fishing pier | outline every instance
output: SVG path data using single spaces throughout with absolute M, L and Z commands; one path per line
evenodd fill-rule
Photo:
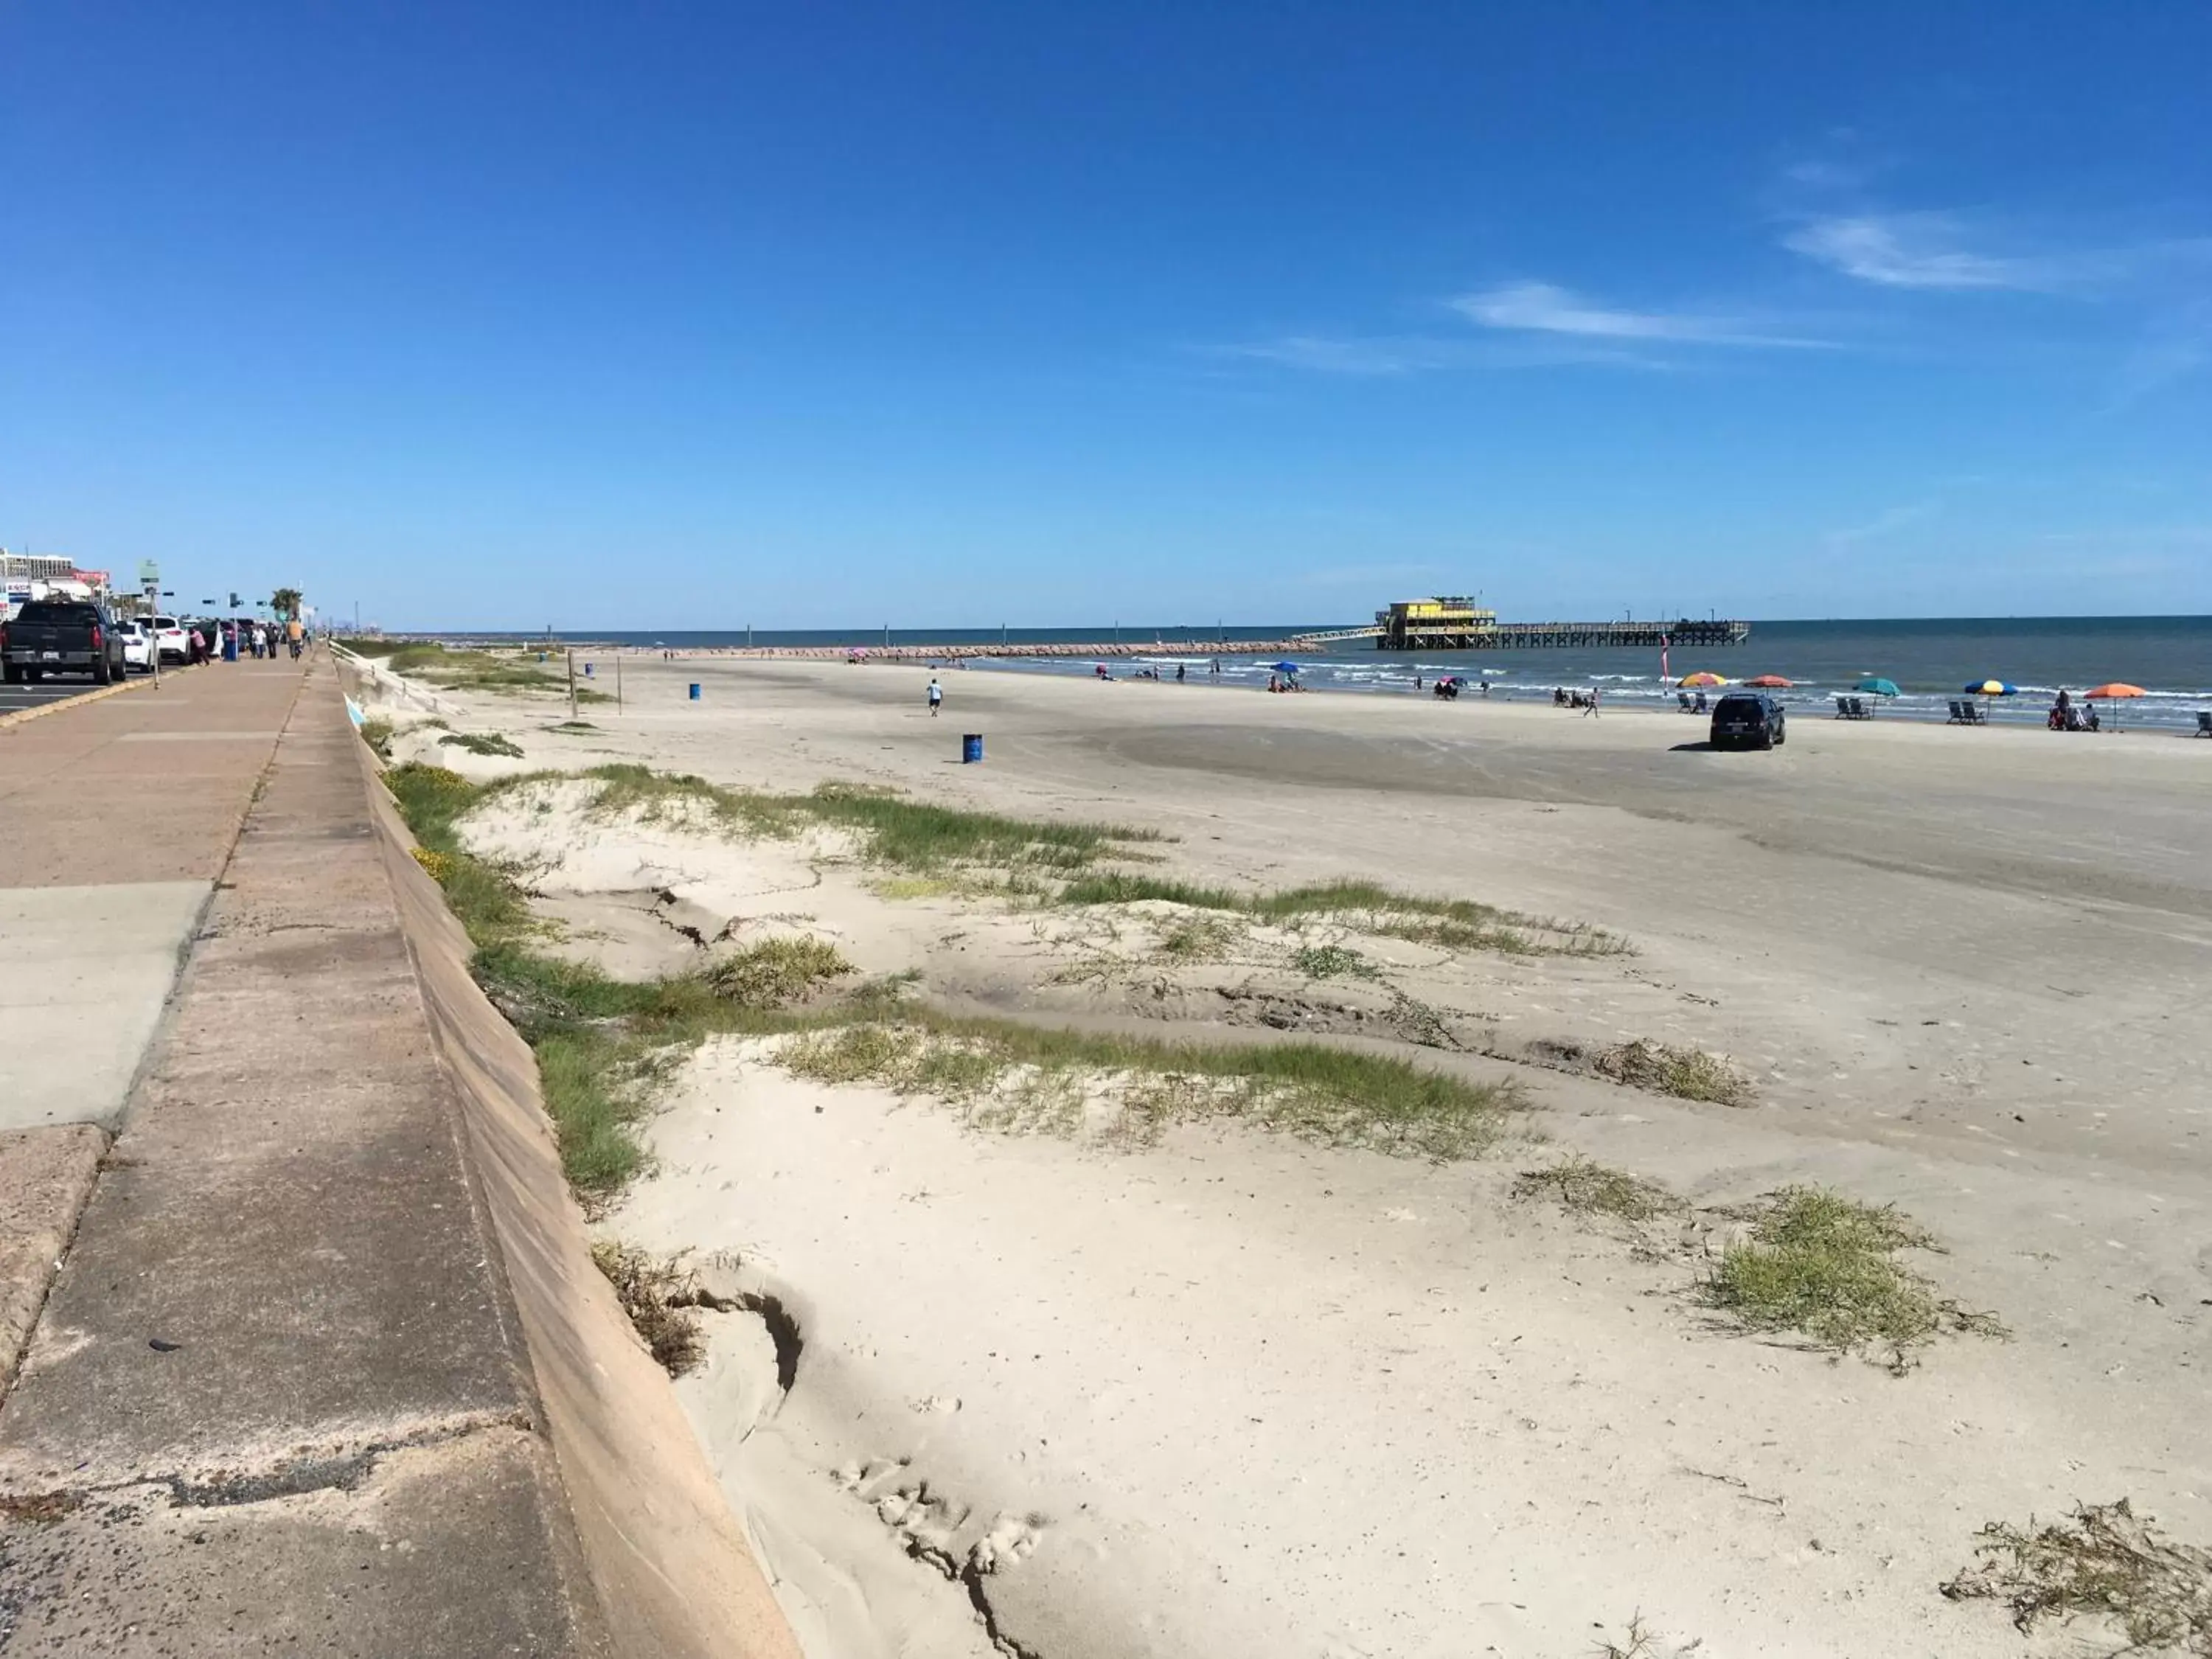
M 1484 651 L 1530 649 L 1657 649 L 1664 646 L 1709 648 L 1741 645 L 1752 631 L 1748 622 L 1717 619 L 1587 622 L 1499 623 L 1495 613 L 1461 597 L 1397 602 L 1376 614 L 1373 627 L 1340 629 L 1302 636 L 1312 644 L 1332 645 L 1372 638 L 1377 649 L 1387 651 Z

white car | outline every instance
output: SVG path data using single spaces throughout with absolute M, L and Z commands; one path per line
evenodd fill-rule
M 114 629 L 121 641 L 125 669 L 150 673 L 155 666 L 155 642 L 153 635 L 145 624 L 135 620 L 118 620 Z
M 156 616 L 140 625 L 149 628 L 163 660 L 174 660 L 180 663 L 190 661 L 189 634 L 175 617 Z

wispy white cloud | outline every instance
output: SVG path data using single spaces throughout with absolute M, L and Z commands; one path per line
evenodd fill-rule
M 1293 334 L 1271 340 L 1218 348 L 1224 355 L 1269 362 L 1289 368 L 1347 376 L 1397 376 L 1445 367 L 1450 352 L 1443 343 L 1414 337 L 1334 337 Z
M 1533 282 L 1510 284 L 1461 296 L 1451 303 L 1462 315 L 1486 328 L 1562 335 L 1606 341 L 1741 347 L 1820 348 L 1833 343 L 1766 331 L 1738 319 L 1698 313 L 1624 310 L 1593 303 L 1555 284 Z
M 1882 538 L 1936 515 L 1940 505 L 1933 501 L 1889 507 L 1863 524 L 1835 529 L 1826 533 L 1822 539 L 1831 549 L 1839 549 Z
M 1800 226 L 1784 239 L 1787 248 L 1861 280 L 1887 287 L 1933 289 L 2007 289 L 2062 293 L 2111 270 L 2109 255 L 2004 255 L 1978 251 L 1968 246 L 1963 226 L 1952 215 L 1928 212 L 1910 213 L 1869 213 L 1820 218 Z
M 1890 288 L 1936 290 L 2005 290 L 2099 299 L 2130 285 L 2147 286 L 2212 264 L 2212 239 L 2169 239 L 2118 244 L 2004 248 L 1996 233 L 1978 228 L 1964 215 L 1934 211 L 1868 211 L 1806 218 L 1783 237 L 1788 249 L 1860 280 Z
M 1482 340 L 1413 336 L 1345 337 L 1297 335 L 1198 348 L 1208 356 L 1322 374 L 1353 378 L 1391 379 L 1447 369 L 1499 371 L 1579 365 L 1665 372 L 1685 367 L 1653 349 L 1665 343 L 1656 340 L 1633 341 L 1554 333 Z

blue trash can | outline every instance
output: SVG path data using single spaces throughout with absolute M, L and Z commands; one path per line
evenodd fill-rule
M 689 683 L 688 689 L 688 695 L 689 700 L 696 702 L 701 700 L 701 683 Z
M 593 677 L 593 665 L 588 662 L 584 666 L 584 673 L 587 678 Z
M 963 734 L 962 759 L 963 763 L 978 763 L 982 762 L 984 757 L 984 735 L 978 733 Z

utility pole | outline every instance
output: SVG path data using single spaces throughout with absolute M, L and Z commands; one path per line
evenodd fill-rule
M 623 712 L 623 649 L 617 647 L 617 653 L 616 657 L 616 673 L 617 690 L 617 712 L 619 716 Z
M 577 720 L 577 697 L 575 678 L 574 647 L 569 647 L 566 653 L 568 689 L 572 724 Z

